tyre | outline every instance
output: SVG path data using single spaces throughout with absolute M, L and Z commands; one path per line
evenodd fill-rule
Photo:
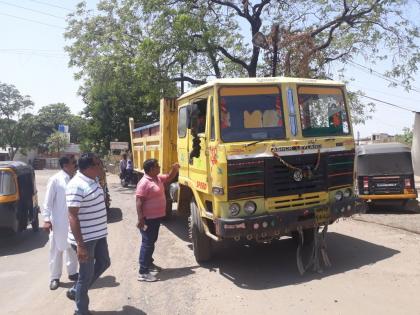
M 32 221 L 31 224 L 33 232 L 38 232 L 39 228 L 39 222 L 38 209 L 37 207 L 35 211 L 34 209 L 34 216 Z
M 27 213 L 24 213 L 25 212 L 21 210 L 23 209 L 19 209 L 18 212 L 18 217 L 17 215 L 18 221 L 18 232 L 24 231 L 27 227 L 28 223 L 28 218 Z M 24 211 L 26 212 L 26 210 Z
M 179 187 L 178 183 L 171 183 L 169 187 L 169 193 L 170 197 L 173 202 L 177 202 L 178 200 L 178 193 Z
M 366 213 L 370 213 L 374 212 L 375 208 L 375 205 L 371 202 L 367 203 L 366 204 Z
M 189 220 L 190 230 L 190 234 L 192 239 L 193 249 L 194 255 L 198 263 L 205 262 L 211 259 L 212 255 L 212 247 L 211 240 L 205 233 L 204 228 L 198 207 L 195 201 L 196 200 L 192 200 L 190 205 L 190 209 L 191 213 Z
M 303 230 L 304 246 L 312 244 L 314 240 L 314 232 L 315 228 L 306 228 L 308 229 L 303 229 Z M 293 239 L 296 241 L 297 245 L 298 244 L 299 240 L 299 233 L 296 231 L 292 232 L 292 234 Z

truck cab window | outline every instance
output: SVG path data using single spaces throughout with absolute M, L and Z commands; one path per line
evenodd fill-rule
M 304 137 L 341 136 L 350 134 L 349 121 L 345 106 L 343 93 L 340 88 L 310 87 L 303 86 L 298 88 L 298 98 L 302 128 L 302 133 Z
M 221 96 L 219 100 L 220 106 L 220 125 L 221 139 L 225 142 L 247 141 L 277 139 L 284 139 L 286 135 L 284 125 L 284 118 L 280 92 L 276 86 L 270 90 L 254 88 L 254 94 L 247 94 L 249 89 L 242 88 L 232 89 L 225 88 L 220 91 Z
M 197 127 L 197 133 L 204 133 L 205 131 L 206 119 L 207 99 L 203 100 L 201 100 L 195 103 L 198 105 Z
M 187 126 L 187 108 L 186 106 L 179 108 L 178 127 L 178 135 L 180 138 L 184 138 L 186 136 Z

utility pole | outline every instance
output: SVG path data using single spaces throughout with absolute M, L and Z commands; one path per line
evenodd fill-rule
M 183 62 L 181 62 L 181 95 L 184 94 L 184 74 L 183 70 L 184 66 Z
M 279 30 L 280 32 L 279 24 L 276 23 L 272 25 L 271 32 L 267 35 L 262 34 L 261 32 L 257 32 L 252 39 L 252 43 L 256 46 L 261 48 L 272 52 L 272 68 L 271 75 L 275 78 L 277 69 L 279 42 Z
M 274 24 L 272 28 L 271 35 L 270 33 L 271 39 L 273 52 L 272 63 L 272 76 L 275 77 L 276 75 L 277 62 L 278 46 L 279 25 L 280 24 Z

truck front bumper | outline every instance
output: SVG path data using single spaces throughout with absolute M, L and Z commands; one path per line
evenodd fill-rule
M 340 217 L 348 217 L 356 213 L 364 212 L 365 206 L 361 200 L 353 197 L 340 202 L 336 202 L 331 205 L 327 204 L 296 210 L 283 211 L 270 214 L 249 217 L 233 218 L 216 218 L 214 221 L 215 225 L 216 235 L 222 238 L 236 238 L 240 237 L 255 238 L 261 238 L 278 237 L 284 235 L 288 235 L 299 228 L 306 229 L 332 223 Z

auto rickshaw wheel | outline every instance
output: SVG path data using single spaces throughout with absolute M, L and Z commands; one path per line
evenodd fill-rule
M 28 220 L 27 213 L 23 213 L 23 211 L 19 210 L 18 211 L 18 232 L 24 231 L 27 227 L 28 223 Z
M 38 209 L 37 207 L 34 211 L 34 214 L 33 219 L 31 223 L 31 225 L 33 232 L 38 232 L 39 230 L 39 220 L 38 213 Z

